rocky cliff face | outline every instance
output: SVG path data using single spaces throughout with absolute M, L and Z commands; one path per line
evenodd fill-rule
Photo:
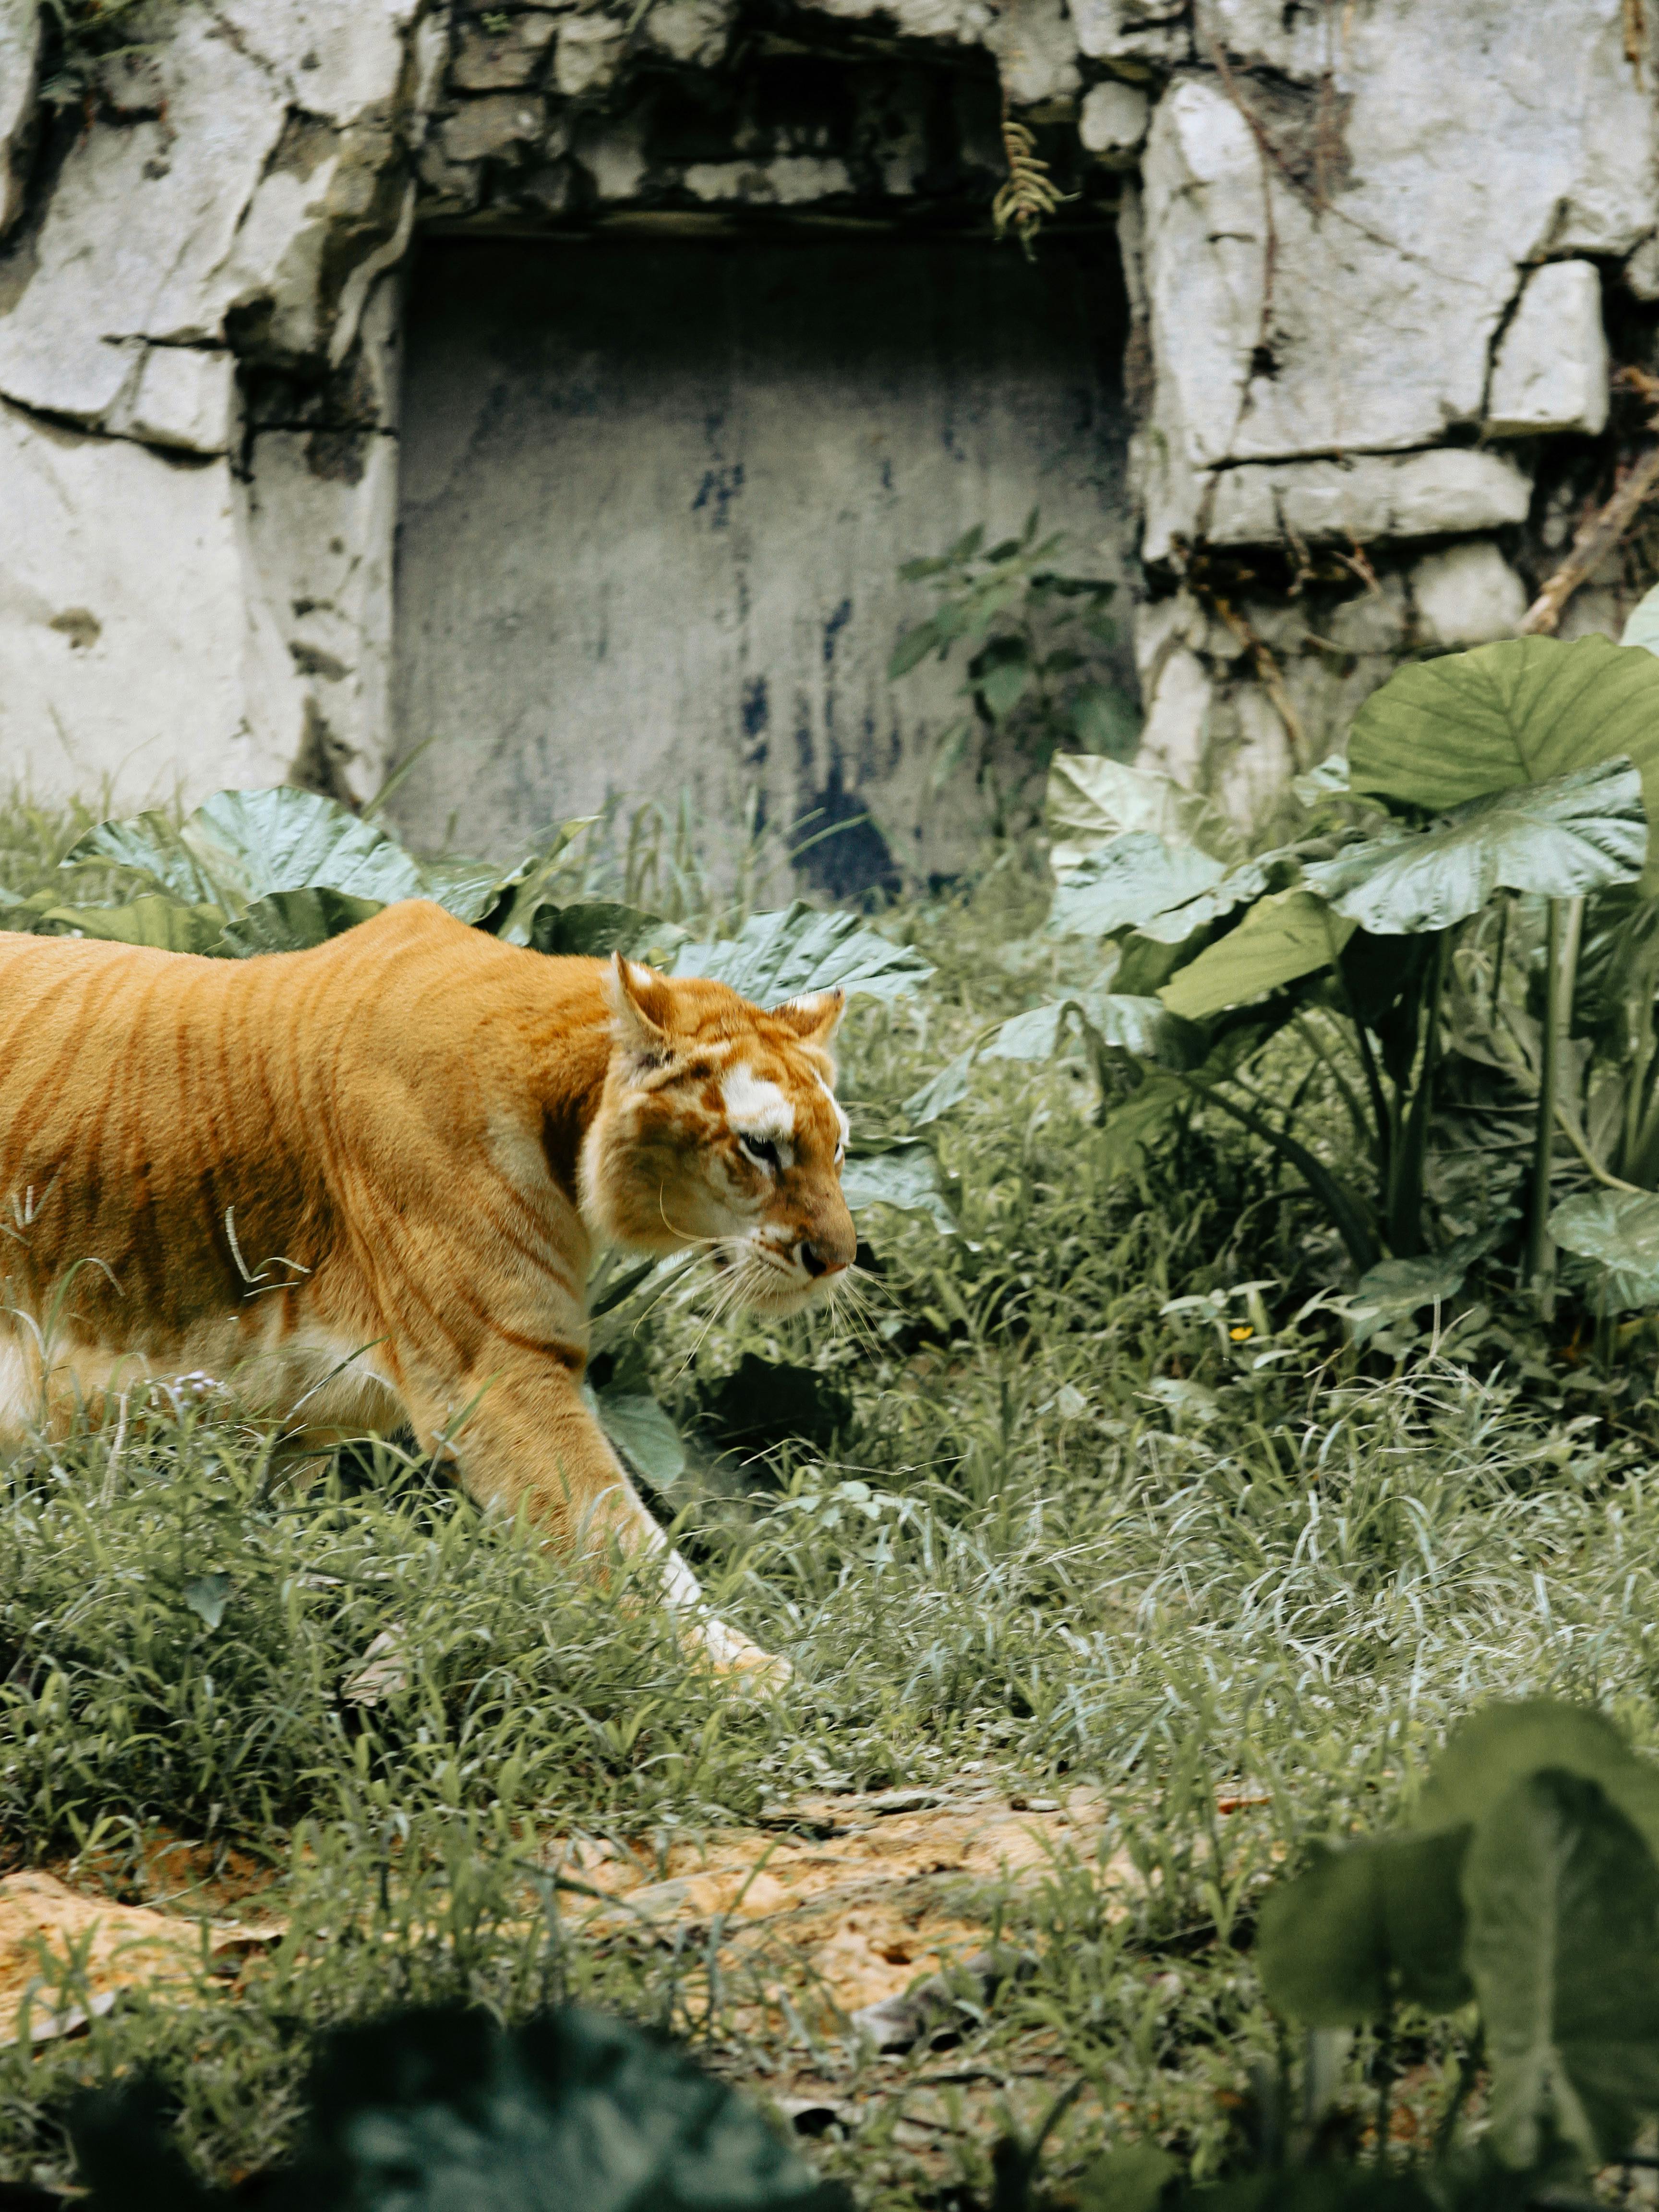
M 120 19 L 121 52 L 70 52 L 33 0 L 0 3 L 0 762 L 46 789 L 114 780 L 125 797 L 295 776 L 345 794 L 373 787 L 386 758 L 401 270 L 419 227 L 501 232 L 619 224 L 979 221 L 1002 173 L 999 106 L 1029 123 L 1080 216 L 1117 222 L 1133 319 L 1125 380 L 1138 411 L 1132 472 L 1141 540 L 1136 642 L 1150 761 L 1258 812 L 1402 655 L 1504 634 L 1643 425 L 1628 398 L 1608 409 L 1612 368 L 1650 362 L 1659 272 L 1654 35 L 1638 0 L 836 0 L 754 13 L 719 0 L 475 9 L 395 0 L 151 0 Z M 811 112 L 825 56 L 868 60 L 834 114 Z M 1574 601 L 1569 626 L 1612 625 L 1620 579 L 1612 574 Z M 794 105 L 782 118 L 764 85 L 794 70 Z

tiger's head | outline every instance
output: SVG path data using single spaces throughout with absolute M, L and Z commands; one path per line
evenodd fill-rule
M 839 1178 L 848 1123 L 832 1092 L 836 1070 L 828 1048 L 843 1009 L 842 994 L 830 990 L 763 1012 L 721 983 L 668 978 L 615 956 L 605 977 L 612 1044 L 602 1100 L 580 1157 L 583 1213 L 607 1240 L 664 1253 L 702 1243 L 728 1276 L 736 1298 L 771 1314 L 789 1314 L 808 1304 L 853 1263 L 857 1239 Z

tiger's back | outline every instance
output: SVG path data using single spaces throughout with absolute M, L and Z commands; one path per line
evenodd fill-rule
M 582 1401 L 586 1279 L 594 1236 L 655 1251 L 705 1246 L 747 1297 L 781 1313 L 797 1310 L 852 1261 L 854 1237 L 838 1182 L 843 1133 L 826 1044 L 841 1006 L 835 993 L 763 1013 L 719 984 L 665 979 L 620 962 L 551 958 L 502 945 L 424 902 L 405 902 L 312 951 L 236 962 L 79 940 L 0 935 L 0 1438 L 100 1412 L 148 1378 L 204 1371 L 306 1436 L 410 1424 L 425 1446 L 453 1454 L 476 1498 L 526 1515 L 565 1549 L 656 1547 L 662 1540 Z M 738 1665 L 764 1657 L 719 1623 L 706 1625 L 712 1648 Z M 673 1559 L 669 1580 L 690 1605 L 696 1585 Z

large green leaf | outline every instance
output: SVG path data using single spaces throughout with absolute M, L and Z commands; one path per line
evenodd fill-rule
M 748 2101 L 672 2045 L 631 2023 L 569 2008 L 504 2031 L 485 2012 L 453 2007 L 414 2011 L 332 2033 L 318 2047 L 304 2091 L 307 2112 L 291 2165 L 264 2178 L 258 2201 L 282 2212 L 851 2212 L 845 2190 L 821 2180 Z M 223 2208 L 245 2199 L 198 2185 L 159 2127 L 153 2087 L 144 2082 L 79 2100 L 69 2121 L 81 2171 L 94 2186 L 88 2212 L 125 2212 L 135 2203 Z M 133 2184 L 165 2178 L 174 2193 Z
M 1128 925 L 1147 929 L 1150 919 L 1184 904 L 1218 884 L 1225 872 L 1223 864 L 1192 844 L 1175 844 L 1153 831 L 1128 831 L 1082 856 L 1060 877 L 1046 927 L 1048 935 L 1060 937 L 1103 937 Z
M 617 951 L 636 961 L 672 957 L 673 947 L 684 938 L 684 932 L 657 917 L 628 905 L 608 902 L 586 902 L 561 906 L 545 902 L 536 910 L 522 940 L 534 949 L 547 954 L 606 957 Z
M 217 949 L 237 957 L 296 951 L 315 946 L 382 912 L 384 904 L 323 887 L 270 893 L 252 902 L 241 916 L 224 925 Z
M 592 1407 L 608 1438 L 627 1464 L 652 1490 L 662 1493 L 671 1491 L 685 1472 L 687 1454 L 684 1440 L 665 1409 L 651 1395 L 617 1389 L 600 1389 L 592 1393 Z
M 836 988 L 850 995 L 862 994 L 892 1000 L 918 987 L 933 970 L 920 953 L 862 927 L 856 917 L 838 910 L 817 911 L 798 901 L 784 910 L 753 915 L 736 938 L 678 945 L 665 971 L 678 976 L 701 976 L 724 982 L 756 1004 L 768 1007 L 797 996 Z
M 1378 1838 L 1340 1849 L 1316 1844 L 1302 1875 L 1274 1887 L 1262 1900 L 1254 1953 L 1268 2000 L 1279 2013 L 1313 2027 L 1339 2027 L 1379 2020 L 1400 1997 L 1433 2011 L 1451 2011 L 1468 2001 L 1470 1984 L 1462 1965 L 1465 1911 L 1458 1880 L 1472 1830 L 1466 1824 L 1439 1833 Z
M 872 1206 L 881 1206 L 930 1220 L 944 1233 L 954 1233 L 957 1224 L 945 1196 L 943 1176 L 933 1146 L 922 1142 L 902 1142 L 878 1152 L 851 1155 L 845 1160 L 842 1174 L 842 1194 L 849 1208 L 856 1216 Z
M 1601 1714 L 1556 1700 L 1538 1698 L 1492 1703 L 1457 1727 L 1433 1767 L 1416 1813 L 1421 1826 L 1437 1829 L 1480 1820 L 1523 1778 L 1547 1766 L 1595 1780 L 1659 1854 L 1659 1767 L 1635 1755 L 1616 1728 Z
M 1659 1194 L 1599 1189 L 1568 1199 L 1552 1213 L 1548 1224 L 1550 1237 L 1565 1249 L 1600 1264 L 1607 1273 L 1608 1303 L 1618 1310 L 1659 1305 Z
M 386 902 L 428 895 L 418 865 L 385 831 L 321 794 L 286 787 L 252 791 L 228 790 L 215 793 L 189 817 L 180 834 L 218 889 L 243 906 L 273 892 L 322 887 Z
M 1048 859 L 1060 881 L 1090 853 L 1130 832 L 1155 835 L 1172 845 L 1194 846 L 1223 861 L 1232 861 L 1243 850 L 1238 830 L 1208 799 L 1183 789 L 1170 779 L 1097 756 L 1055 754 L 1049 768 L 1046 808 L 1048 829 L 1053 843 Z
M 148 877 L 159 890 L 185 904 L 218 903 L 218 891 L 182 838 L 179 826 L 159 811 L 148 811 L 124 820 L 107 820 L 85 833 L 69 851 L 62 864 L 64 869 L 115 866 Z
M 1158 994 L 1169 1010 L 1189 1020 L 1200 1020 L 1231 1006 L 1244 1005 L 1334 961 L 1356 925 L 1306 890 L 1276 892 L 1259 900 L 1236 929 L 1207 947 Z
M 35 925 L 42 934 L 77 933 L 87 938 L 184 953 L 205 954 L 217 950 L 224 918 L 216 906 L 186 904 L 159 893 L 143 893 L 123 906 L 48 908 Z
M 1049 1003 L 1009 1018 L 981 1048 L 981 1057 L 1031 1061 L 1052 1058 L 1078 1022 L 1099 1046 L 1179 1069 L 1190 1068 L 1202 1054 L 1202 1040 L 1154 998 L 1135 997 L 1092 987 L 1079 994 Z
M 1499 886 L 1549 897 L 1566 898 L 1636 879 L 1647 857 L 1648 832 L 1640 776 L 1628 759 L 1620 759 L 1470 801 L 1422 830 L 1366 841 L 1304 869 L 1305 882 L 1373 935 L 1406 935 L 1449 927 L 1480 909 Z
M 1550 1767 L 1520 1780 L 1478 1826 L 1463 1865 L 1463 1888 L 1468 1915 L 1466 1960 L 1479 1997 L 1491 2070 L 1490 2114 L 1492 2141 L 1501 2157 L 1516 2168 L 1534 2166 L 1553 2137 L 1573 2144 L 1593 2167 L 1629 2148 L 1642 2117 L 1659 2109 L 1659 1870 L 1643 1837 L 1595 1781 Z
M 1659 657 L 1593 635 L 1568 644 L 1542 636 L 1503 641 L 1401 669 L 1360 708 L 1350 738 L 1349 758 L 1352 791 L 1436 813 L 1526 783 L 1540 783 L 1622 755 L 1632 759 L 1641 775 L 1650 816 L 1659 814 Z M 1645 879 L 1650 890 L 1659 885 L 1659 857 L 1650 854 Z
M 913 1126 L 924 1127 L 940 1118 L 967 1096 L 970 1087 L 971 1071 L 978 1054 L 976 1046 L 969 1046 L 951 1060 L 932 1078 L 902 1102 L 902 1111 Z
M 178 828 L 155 812 L 101 824 L 79 840 L 64 860 L 64 867 L 117 865 L 146 872 L 161 890 L 187 903 L 215 902 L 229 919 L 267 895 L 324 888 L 382 903 L 413 897 L 433 897 L 463 921 L 474 921 L 497 901 L 505 878 L 490 862 L 450 860 L 423 868 L 383 830 L 320 794 L 285 786 L 260 790 L 225 790 L 213 794 Z

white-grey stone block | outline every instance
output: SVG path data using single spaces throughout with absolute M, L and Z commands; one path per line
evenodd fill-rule
M 1077 41 L 1073 23 L 1061 0 L 1005 0 L 984 35 L 984 43 L 996 59 L 1005 95 L 1015 107 L 1028 107 L 1050 101 L 1068 100 L 1078 89 Z
M 463 166 L 512 154 L 523 148 L 538 144 L 547 133 L 547 113 L 540 96 L 532 92 L 492 94 L 466 101 L 441 125 L 440 140 L 444 158 L 452 165 Z
M 1316 0 L 1196 0 L 1194 13 L 1197 43 L 1200 58 L 1218 46 L 1249 69 L 1268 69 L 1304 82 L 1314 80 L 1342 64 L 1345 46 L 1341 13 Z
M 1531 478 L 1510 456 L 1472 448 L 1442 448 L 1418 453 L 1356 455 L 1342 459 L 1247 465 L 1188 477 L 1171 496 L 1168 472 L 1155 488 L 1164 495 L 1149 517 L 1146 557 L 1164 558 L 1176 534 L 1225 546 L 1280 544 L 1293 534 L 1307 543 L 1413 538 L 1484 531 L 1525 520 L 1531 501 Z M 1153 526 L 1164 533 L 1161 550 L 1155 550 Z
M 1609 356 L 1602 317 L 1599 273 L 1592 264 L 1577 259 L 1546 264 L 1528 276 L 1516 311 L 1501 342 L 1492 374 L 1486 428 L 1494 435 L 1530 435 L 1572 431 L 1597 434 L 1606 424 L 1609 402 Z
M 1172 66 L 1190 58 L 1193 40 L 1186 21 L 1186 1 L 1167 5 L 1164 0 L 1151 0 L 1151 4 L 1137 4 L 1137 0 L 1073 0 L 1073 15 L 1079 50 L 1090 58 L 1113 64 Z
M 0 759 L 24 767 L 42 800 L 110 788 L 112 809 L 123 811 L 178 795 L 189 805 L 222 785 L 267 785 L 284 778 L 299 743 L 304 700 L 293 665 L 264 608 L 250 592 L 240 492 L 224 457 L 187 467 L 130 440 L 40 428 L 15 410 L 0 407 L 0 511 L 6 518 L 3 583 L 0 585 Z
M 44 11 L 35 0 L 0 0 L 0 236 L 3 234 L 21 210 L 23 182 L 21 158 L 33 112 Z
M 489 92 L 514 89 L 528 84 L 537 74 L 553 40 L 557 25 L 554 15 L 539 13 L 506 17 L 504 28 L 491 32 L 478 21 L 468 21 L 461 29 L 450 69 L 451 82 L 458 89 L 468 92 Z
M 1642 242 L 1626 261 L 1624 270 L 1625 282 L 1634 296 L 1646 302 L 1659 301 L 1659 233 Z
M 1137 87 L 1115 80 L 1093 86 L 1084 100 L 1079 126 L 1081 143 L 1096 159 L 1112 166 L 1128 165 L 1146 137 L 1152 108 L 1146 94 Z
M 626 41 L 626 27 L 621 21 L 600 15 L 584 15 L 569 17 L 562 23 L 554 56 L 553 77 L 556 91 L 568 99 L 605 89 L 616 75 Z
M 1528 604 L 1522 579 L 1508 566 L 1495 544 L 1481 543 L 1455 547 L 1425 558 L 1412 569 L 1410 581 L 1422 641 L 1450 648 L 1468 647 L 1514 635 Z
M 233 443 L 237 419 L 235 364 L 228 350 L 177 347 L 150 347 L 145 354 L 131 398 L 125 404 L 112 428 L 144 443 L 208 454 L 227 453 Z
M 658 0 L 647 10 L 640 29 L 643 43 L 682 67 L 715 68 L 724 58 L 731 27 L 732 10 L 726 0 Z

